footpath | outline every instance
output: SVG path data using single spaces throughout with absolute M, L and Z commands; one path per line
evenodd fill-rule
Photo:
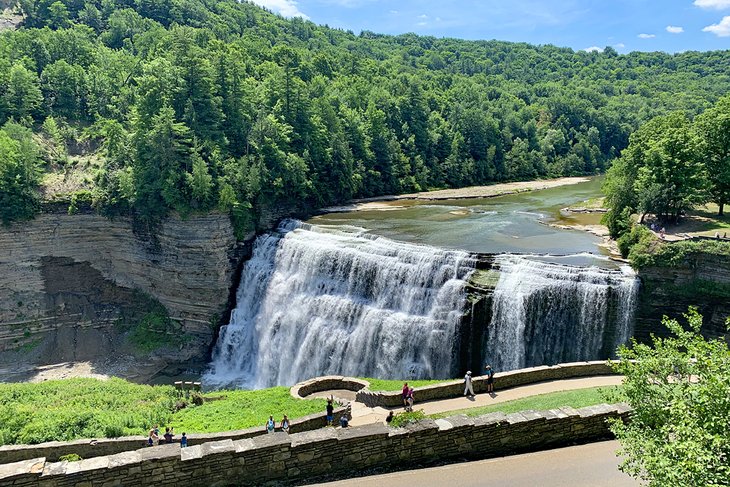
M 619 376 L 596 376 L 543 382 L 501 390 L 499 390 L 498 380 L 495 385 L 497 389 L 494 393 L 481 393 L 472 398 L 462 396 L 453 398 L 426 402 L 418 402 L 417 394 L 414 409 L 418 410 L 422 409 L 426 415 L 435 414 L 486 406 L 548 393 L 620 385 L 624 377 Z M 352 414 L 351 427 L 383 422 L 391 410 L 398 412 L 403 408 L 369 407 L 361 403 L 355 402 L 355 393 L 351 391 L 339 390 L 330 390 L 314 394 L 310 397 L 328 397 L 332 395 L 340 399 L 349 400 Z

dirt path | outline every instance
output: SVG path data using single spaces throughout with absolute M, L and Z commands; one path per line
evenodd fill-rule
M 442 200 L 459 199 L 488 198 L 519 193 L 553 188 L 577 184 L 590 181 L 590 178 L 582 177 L 567 177 L 558 179 L 502 183 L 485 186 L 480 186 L 397 195 L 386 196 L 356 200 L 348 205 L 322 209 L 326 212 L 343 212 L 365 210 L 385 210 L 394 208 L 393 201 L 408 200 Z
M 624 379 L 620 376 L 600 376 L 592 377 L 550 381 L 502 390 L 498 390 L 493 394 L 479 394 L 472 398 L 461 397 L 420 403 L 416 402 L 413 409 L 422 409 L 426 415 L 442 413 L 464 409 L 480 407 L 553 392 L 620 385 Z M 384 421 L 390 410 L 382 407 L 371 408 L 356 402 L 351 402 L 352 416 L 351 426 L 356 426 L 375 423 Z M 399 411 L 403 408 L 391 408 L 395 411 Z

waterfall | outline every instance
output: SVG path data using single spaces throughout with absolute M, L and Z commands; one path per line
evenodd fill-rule
M 496 370 L 511 370 L 525 367 L 614 357 L 616 347 L 627 342 L 631 335 L 638 290 L 638 279 L 628 267 L 617 270 L 608 270 L 595 267 L 577 267 L 548 263 L 520 256 L 504 255 L 496 258 L 495 265 L 500 268 L 500 277 L 494 291 L 491 323 L 485 335 L 485 358 Z
M 314 226 L 290 220 L 284 222 L 277 231 L 260 236 L 255 243 L 252 258 L 245 265 L 237 295 L 237 303 L 228 325 L 222 328 L 210 368 L 203 381 L 210 385 L 255 388 L 291 384 L 307 378 L 332 374 L 366 377 L 391 378 L 450 378 L 456 371 L 457 332 L 465 304 L 464 284 L 473 270 L 474 261 L 468 253 L 402 243 L 368 234 L 361 228 Z

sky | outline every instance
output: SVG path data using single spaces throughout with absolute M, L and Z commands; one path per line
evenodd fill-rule
M 611 46 L 621 53 L 633 51 L 655 51 L 678 52 L 692 50 L 730 49 L 730 0 L 399 0 L 251 0 L 286 17 L 299 16 L 315 22 L 360 33 L 363 29 L 387 34 L 417 33 L 430 36 L 489 40 L 493 39 L 538 44 L 551 44 L 575 49 L 598 50 Z

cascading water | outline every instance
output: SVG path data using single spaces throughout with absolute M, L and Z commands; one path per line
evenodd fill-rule
M 289 385 L 303 379 L 330 374 L 385 378 L 448 378 L 454 375 L 457 328 L 461 319 L 466 298 L 463 288 L 475 264 L 468 253 L 402 243 L 371 235 L 355 227 L 319 227 L 286 220 L 275 233 L 265 234 L 257 239 L 252 258 L 245 266 L 237 295 L 237 303 L 229 324 L 222 328 L 209 371 L 204 379 L 207 384 L 257 388 L 275 385 Z
M 505 255 L 496 257 L 495 264 L 500 270 L 500 277 L 494 291 L 491 323 L 487 331 L 484 345 L 485 357 L 498 370 L 511 370 L 526 367 L 612 357 L 617 346 L 627 342 L 632 332 L 634 313 L 639 284 L 637 278 L 630 269 L 608 270 L 595 267 L 574 267 L 543 262 L 520 256 Z

